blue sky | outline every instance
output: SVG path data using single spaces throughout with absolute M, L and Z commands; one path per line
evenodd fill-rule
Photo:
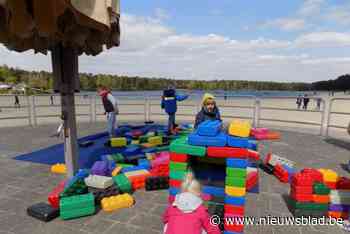
M 303 81 L 310 82 L 321 80 L 333 79 L 340 75 L 350 72 L 350 1 L 342 0 L 233 0 L 189 1 L 179 0 L 175 1 L 153 0 L 142 1 L 136 0 L 121 0 L 121 43 L 120 47 L 109 50 L 96 57 L 81 56 L 79 69 L 83 72 L 134 75 L 150 77 L 166 77 L 176 79 L 202 79 L 206 80 L 219 79 L 285 81 Z M 30 70 L 51 70 L 50 59 L 45 56 L 35 55 L 31 52 L 20 54 L 11 52 L 0 46 L 0 64 L 6 64 Z

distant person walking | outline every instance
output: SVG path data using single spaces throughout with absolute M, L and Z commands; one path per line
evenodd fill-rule
M 296 102 L 298 110 L 299 108 L 300 110 L 303 100 L 303 99 L 301 95 L 300 94 L 297 98 Z
M 50 97 L 51 105 L 54 105 L 54 98 L 52 94 Z
M 20 108 L 20 105 L 19 98 L 16 94 L 15 96 L 15 103 L 14 104 L 15 108 Z
M 303 109 L 306 110 L 307 110 L 310 99 L 307 94 L 305 94 L 303 100 Z
M 319 96 L 316 100 L 316 110 L 321 110 L 321 106 L 322 100 Z
M 110 91 L 110 90 L 105 87 L 101 87 L 98 91 L 99 96 L 101 96 L 103 105 L 104 106 L 105 114 L 107 118 L 107 130 L 111 138 L 115 136 L 116 114 L 117 116 L 119 113 L 119 111 L 116 100 Z

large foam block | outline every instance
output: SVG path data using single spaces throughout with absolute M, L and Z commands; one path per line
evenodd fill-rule
M 149 168 L 145 166 L 133 166 L 131 167 L 125 167 L 121 169 L 121 172 L 124 173 L 133 171 L 146 170 Z
M 60 203 L 60 218 L 65 220 L 68 219 L 76 218 L 84 216 L 91 215 L 95 213 L 95 199 L 92 193 L 88 193 L 88 194 L 73 196 L 61 198 Z
M 248 149 L 229 147 L 208 147 L 207 149 L 207 153 L 208 157 L 227 158 L 233 158 L 231 157 L 238 158 L 247 158 L 248 156 Z
M 124 208 L 128 208 L 132 206 L 134 204 L 134 200 L 132 196 L 129 194 L 121 194 L 123 195 L 118 195 L 109 197 L 107 198 L 103 198 L 101 202 L 101 206 L 103 210 L 108 212 Z
M 111 138 L 110 143 L 112 148 L 113 147 L 123 147 L 127 145 L 127 139 L 124 137 L 120 137 L 118 138 Z
M 194 132 L 188 136 L 188 142 L 190 145 L 201 146 L 213 146 L 222 147 L 226 145 L 227 143 L 227 135 L 224 133 L 220 133 L 215 136 L 202 136 L 197 134 L 199 133 L 196 132 Z
M 323 180 L 327 182 L 337 182 L 338 178 L 338 174 L 334 171 L 329 169 L 319 169 L 320 173 L 321 172 L 323 176 Z
M 230 123 L 228 131 L 229 135 L 240 137 L 249 137 L 250 135 L 251 128 L 251 124 L 247 121 L 234 120 Z
M 234 197 L 226 195 L 225 198 L 225 204 L 233 205 L 238 206 L 244 206 L 245 204 L 245 200 L 246 202 L 245 196 L 239 197 Z
M 222 122 L 218 120 L 208 120 L 199 124 L 197 128 L 197 134 L 203 136 L 216 136 L 220 131 L 222 127 Z
M 226 170 L 226 176 L 233 177 L 246 178 L 247 174 L 247 173 L 246 169 L 238 168 L 233 168 L 227 167 Z
M 105 189 L 113 185 L 113 181 L 111 177 L 102 176 L 96 175 L 91 175 L 84 179 L 86 185 L 90 187 L 102 189 Z
M 217 187 L 213 186 L 203 186 L 202 191 L 203 193 L 218 197 L 223 197 L 225 196 L 225 192 L 224 188 Z
M 91 174 L 105 176 L 107 176 L 109 171 L 108 164 L 108 162 L 106 161 L 96 161 L 93 165 L 91 169 Z
M 56 208 L 54 208 L 48 204 L 44 203 L 37 203 L 27 208 L 27 214 L 33 217 L 42 221 L 47 222 L 52 220 L 59 216 L 59 210 Z
M 256 143 L 257 142 L 248 138 L 244 138 L 232 136 L 228 136 L 227 138 L 227 142 L 228 146 L 233 147 L 246 148 L 251 149 L 255 149 L 257 148 Z
M 228 158 L 227 157 L 226 162 L 227 167 L 237 168 L 241 168 L 246 169 L 248 164 L 248 160 L 246 159 L 240 159 L 232 158 Z
M 187 137 L 183 137 L 173 141 L 170 146 L 170 151 L 173 152 L 180 154 L 185 154 L 197 156 L 205 156 L 206 154 L 206 147 L 200 146 L 196 146 L 190 145 L 189 146 Z
M 246 188 L 244 187 L 239 187 L 229 186 L 225 186 L 225 193 L 230 196 L 235 197 L 241 197 L 246 195 Z

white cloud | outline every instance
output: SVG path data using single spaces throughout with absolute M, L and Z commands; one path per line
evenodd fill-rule
M 350 46 L 350 33 L 328 32 L 313 32 L 315 33 L 310 33 L 299 36 L 295 41 L 294 45 L 301 47 L 339 47 Z
M 262 27 L 267 28 L 278 28 L 285 31 L 296 31 L 304 29 L 306 26 L 305 20 L 304 19 L 294 18 L 278 18 L 280 19 L 276 19 L 265 22 L 262 26 Z
M 165 10 L 161 8 L 156 8 L 155 11 L 155 17 L 160 20 L 163 21 L 163 20 L 167 20 L 171 18 L 170 14 Z
M 346 26 L 350 25 L 350 4 L 346 4 L 346 5 L 335 6 L 330 8 L 325 17 L 326 20 L 329 20 L 335 22 L 340 25 L 344 25 Z
M 304 2 L 300 8 L 297 13 L 300 15 L 308 17 L 311 16 L 315 16 L 320 14 L 321 13 L 321 9 L 325 2 L 325 0 L 304 0 Z
M 157 19 L 124 14 L 121 21 L 122 31 L 121 46 L 104 52 L 98 56 L 94 57 L 81 56 L 80 61 L 80 72 L 134 75 L 152 77 L 166 77 L 186 79 L 235 79 L 258 80 L 291 81 L 309 81 L 334 78 L 346 71 L 350 65 L 350 61 L 342 56 L 341 52 L 332 59 L 327 56 L 319 57 L 313 54 L 313 51 L 322 51 L 322 48 L 315 48 L 311 51 L 302 51 L 308 47 L 330 45 L 335 42 L 340 46 L 347 46 L 350 42 L 350 35 L 336 32 L 311 33 L 303 35 L 294 40 L 289 41 L 263 38 L 264 37 L 248 40 L 238 40 L 226 36 L 215 34 L 200 35 L 180 34 Z M 22 54 L 11 52 L 0 46 L 0 64 L 6 64 L 30 70 L 46 69 L 51 70 L 50 58 L 42 55 L 33 55 L 32 51 Z

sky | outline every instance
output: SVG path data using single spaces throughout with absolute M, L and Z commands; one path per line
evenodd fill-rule
M 245 80 L 295 82 L 311 82 L 332 79 L 349 72 L 350 64 L 350 1 L 346 0 L 248 0 L 198 0 L 192 1 L 178 0 L 174 1 L 154 0 L 121 0 L 121 46 L 105 51 L 96 57 L 80 56 L 80 72 L 112 74 L 151 77 L 163 77 L 175 79 L 202 80 Z M 22 53 L 10 52 L 0 44 L 0 63 L 29 70 L 51 70 L 50 56 L 34 55 L 33 51 Z

